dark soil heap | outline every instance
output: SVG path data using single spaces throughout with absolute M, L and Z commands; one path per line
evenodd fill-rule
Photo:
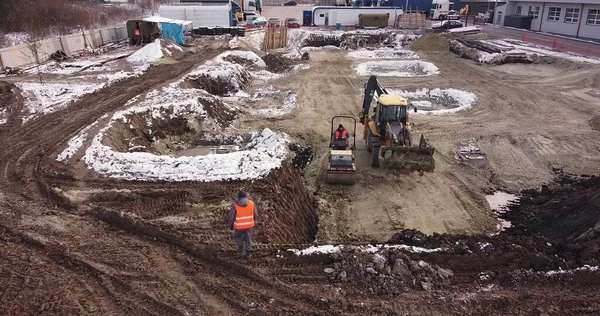
M 518 235 L 539 235 L 564 245 L 573 247 L 574 255 L 579 259 L 591 259 L 600 260 L 600 209 L 600 177 L 580 177 L 561 174 L 553 187 L 544 186 L 541 191 L 530 190 L 525 191 L 517 204 L 511 206 L 509 211 L 503 217 L 512 222 L 512 227 L 507 230 L 507 234 Z
M 12 97 L 12 92 L 15 86 L 12 84 L 4 81 L 0 81 L 0 103 L 1 103 L 0 107 L 4 107 L 1 105 L 5 104 L 6 101 Z
M 290 69 L 291 68 L 291 64 L 289 60 L 279 54 L 268 54 L 262 57 L 262 58 L 266 64 L 269 71 L 279 73 L 284 72 Z

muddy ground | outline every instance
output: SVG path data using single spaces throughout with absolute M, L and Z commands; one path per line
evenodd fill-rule
M 104 115 L 122 108 L 129 99 L 170 82 L 226 49 L 226 40 L 217 42 L 172 64 L 155 66 L 139 78 L 131 78 L 87 96 L 67 108 L 21 125 L 16 114 L 1 132 L 0 255 L 0 309 L 11 315 L 43 314 L 222 315 L 252 314 L 257 315 L 400 315 L 594 315 L 600 313 L 598 273 L 582 266 L 598 266 L 598 200 L 600 185 L 597 177 L 575 177 L 568 174 L 600 174 L 598 130 L 594 130 L 600 99 L 589 93 L 597 67 L 561 68 L 560 78 L 529 64 L 527 72 L 478 66 L 447 51 L 420 50 L 420 56 L 440 68 L 441 75 L 421 78 L 381 78 L 385 87 L 407 90 L 422 88 L 459 88 L 477 93 L 477 106 L 453 116 L 411 116 L 419 133 L 423 132 L 436 149 L 434 173 L 398 175 L 370 168 L 362 139 L 357 139 L 358 184 L 348 187 L 322 185 L 332 115 L 359 115 L 365 78 L 357 78 L 345 51 L 311 52 L 310 68 L 279 80 L 275 86 L 298 93 L 296 110 L 282 119 L 260 120 L 249 118 L 237 123 L 247 129 L 267 127 L 288 133 L 297 144 L 291 147 L 299 156 L 265 178 L 256 182 L 198 183 L 144 183 L 110 180 L 97 176 L 78 164 L 67 165 L 53 161 L 69 138 Z M 247 188 L 260 209 L 253 260 L 237 260 L 225 222 L 230 202 L 239 188 Z M 524 194 L 505 216 L 513 227 L 494 236 L 497 221 L 484 197 L 495 189 Z M 481 170 L 455 161 L 454 154 L 462 142 L 474 138 L 490 162 Z M 318 254 L 298 257 L 286 249 L 306 247 L 315 240 L 319 243 L 355 244 L 335 254 Z M 439 250 L 428 252 L 406 249 L 389 249 L 373 254 L 359 250 L 368 242 L 385 242 Z M 9 94 L 11 106 L 18 110 L 23 101 Z

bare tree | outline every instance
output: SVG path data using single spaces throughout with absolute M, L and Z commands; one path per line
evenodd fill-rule
M 43 39 L 31 36 L 30 37 L 27 45 L 33 56 L 35 60 L 37 71 L 37 73 L 40 84 L 43 84 L 42 74 L 40 70 L 40 63 L 41 65 L 40 56 L 40 52 L 42 45 L 42 41 Z

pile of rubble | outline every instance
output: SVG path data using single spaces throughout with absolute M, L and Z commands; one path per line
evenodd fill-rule
M 448 287 L 451 283 L 450 279 L 455 275 L 452 270 L 442 268 L 435 264 L 431 264 L 422 260 L 412 260 L 404 253 L 397 249 L 387 249 L 373 254 L 358 251 L 352 248 L 345 248 L 342 252 L 331 254 L 330 259 L 334 262 L 332 267 L 325 268 L 324 272 L 332 283 L 353 283 L 371 293 L 380 294 L 390 294 L 394 295 L 417 290 L 424 290 L 429 291 Z

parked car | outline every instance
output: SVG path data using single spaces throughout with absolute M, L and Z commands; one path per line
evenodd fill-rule
M 246 23 L 249 25 L 254 25 L 258 26 L 259 25 L 263 25 L 267 24 L 267 19 L 261 16 L 253 16 L 249 18 Z
M 269 18 L 268 23 L 270 25 L 278 25 L 280 22 L 278 18 L 275 18 L 271 17 L 273 18 Z
M 295 1 L 290 1 L 286 2 L 282 5 L 285 6 L 296 6 L 297 4 L 297 2 Z
M 290 28 L 299 28 L 300 26 L 300 25 L 299 21 L 295 18 L 286 18 L 285 22 L 287 27 Z
M 439 31 L 463 27 L 463 23 L 461 21 L 453 20 L 444 20 L 444 21 L 437 23 L 436 23 L 432 25 L 432 29 L 436 31 Z

